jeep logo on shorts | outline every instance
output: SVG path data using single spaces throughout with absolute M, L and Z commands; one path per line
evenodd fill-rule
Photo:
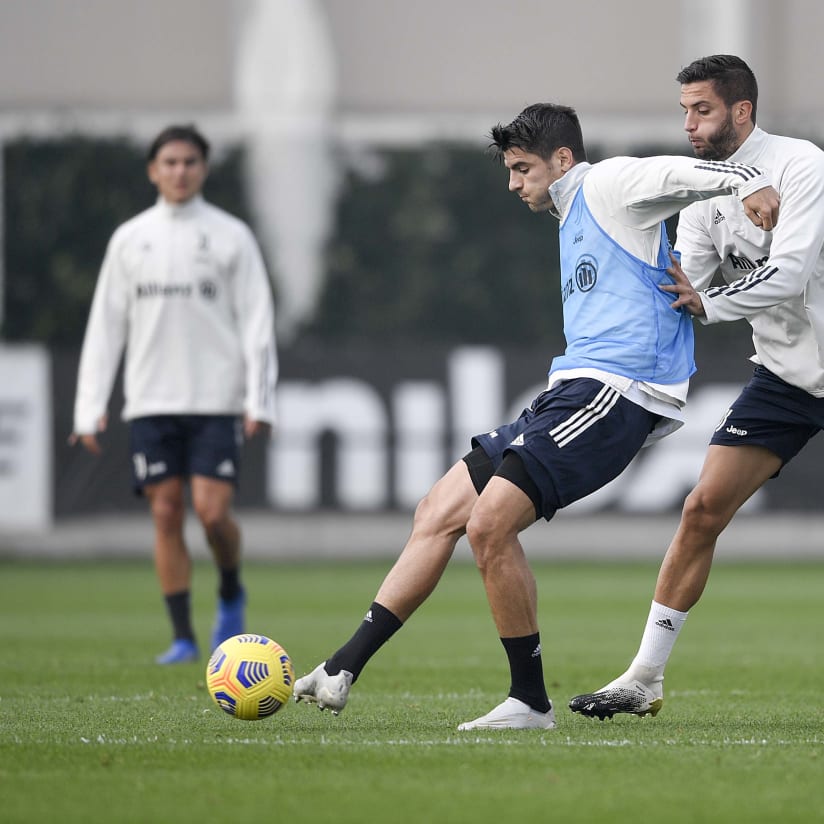
M 597 262 L 595 258 L 590 255 L 582 255 L 577 262 L 575 270 L 575 279 L 579 290 L 583 292 L 589 291 L 595 286 L 597 278 Z

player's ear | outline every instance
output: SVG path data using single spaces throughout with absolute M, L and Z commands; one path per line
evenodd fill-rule
M 565 173 L 575 164 L 573 152 L 567 147 L 563 146 L 556 149 L 555 153 L 557 161 L 563 173 Z
M 752 111 L 752 102 L 747 100 L 742 100 L 733 104 L 732 109 L 733 117 L 736 124 L 741 125 L 747 122 L 751 119 Z

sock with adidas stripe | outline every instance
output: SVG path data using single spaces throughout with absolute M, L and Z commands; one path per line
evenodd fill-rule
M 378 603 L 373 602 L 357 631 L 347 643 L 328 658 L 324 668 L 329 675 L 337 675 L 342 669 L 353 673 L 353 683 L 356 681 L 366 663 L 391 636 L 402 626 L 402 622 L 390 611 Z
M 543 674 L 540 638 L 539 633 L 527 636 L 500 638 L 506 652 L 510 667 L 511 683 L 508 695 L 525 703 L 537 712 L 546 713 L 552 708 L 547 694 Z
M 675 610 L 653 600 L 651 606 L 639 649 L 627 673 L 643 681 L 658 680 L 663 679 L 663 672 L 688 613 Z

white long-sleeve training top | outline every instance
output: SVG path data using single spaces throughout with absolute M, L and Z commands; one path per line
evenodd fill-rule
M 105 411 L 125 347 L 123 419 L 162 414 L 247 414 L 251 419 L 274 423 L 277 364 L 272 291 L 259 248 L 247 225 L 198 196 L 178 206 L 162 200 L 117 228 L 110 240 L 95 289 L 80 360 L 73 429 L 79 434 L 94 434 Z
M 563 221 L 579 187 L 584 186 L 584 194 L 592 215 L 602 228 L 629 253 L 651 265 L 656 265 L 660 244 L 660 223 L 692 203 L 725 195 L 738 202 L 744 221 L 743 208 L 739 201 L 772 183 L 761 169 L 741 163 L 711 162 L 678 156 L 657 156 L 648 158 L 616 157 L 595 164 L 579 163 L 549 188 L 555 208 L 552 212 Z M 637 382 L 624 377 L 591 370 L 576 369 L 552 373 L 550 385 L 572 377 L 593 377 L 611 386 L 635 403 L 666 418 L 651 435 L 649 443 L 675 430 L 684 418 L 680 410 L 686 402 L 689 382 L 666 385 Z
M 809 141 L 769 134 L 757 127 L 729 160 L 755 164 L 765 169 L 781 198 L 778 224 L 772 232 L 765 232 L 751 223 L 736 198 L 723 197 L 689 206 L 679 217 L 676 246 L 682 255 L 682 268 L 700 294 L 708 323 L 746 318 L 752 326 L 755 360 L 786 381 L 818 397 L 824 397 L 824 271 L 824 152 Z M 727 286 L 708 287 L 719 267 Z

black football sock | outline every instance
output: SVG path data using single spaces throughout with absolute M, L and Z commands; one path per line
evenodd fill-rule
M 191 619 L 190 598 L 190 590 L 186 590 L 164 596 L 168 613 L 172 623 L 175 640 L 195 640 Z
M 368 661 L 389 638 L 402 626 L 402 623 L 391 611 L 374 601 L 358 629 L 349 641 L 345 644 L 326 661 L 325 670 L 330 675 L 338 674 L 342 669 L 353 673 L 353 684 Z
M 501 639 L 509 661 L 511 680 L 509 696 L 522 701 L 538 712 L 546 713 L 552 707 L 546 692 L 543 674 L 539 633 L 527 636 Z
M 219 568 L 220 583 L 219 584 L 219 596 L 222 601 L 233 601 L 240 593 L 242 588 L 240 581 L 240 567 L 236 566 L 229 569 Z

